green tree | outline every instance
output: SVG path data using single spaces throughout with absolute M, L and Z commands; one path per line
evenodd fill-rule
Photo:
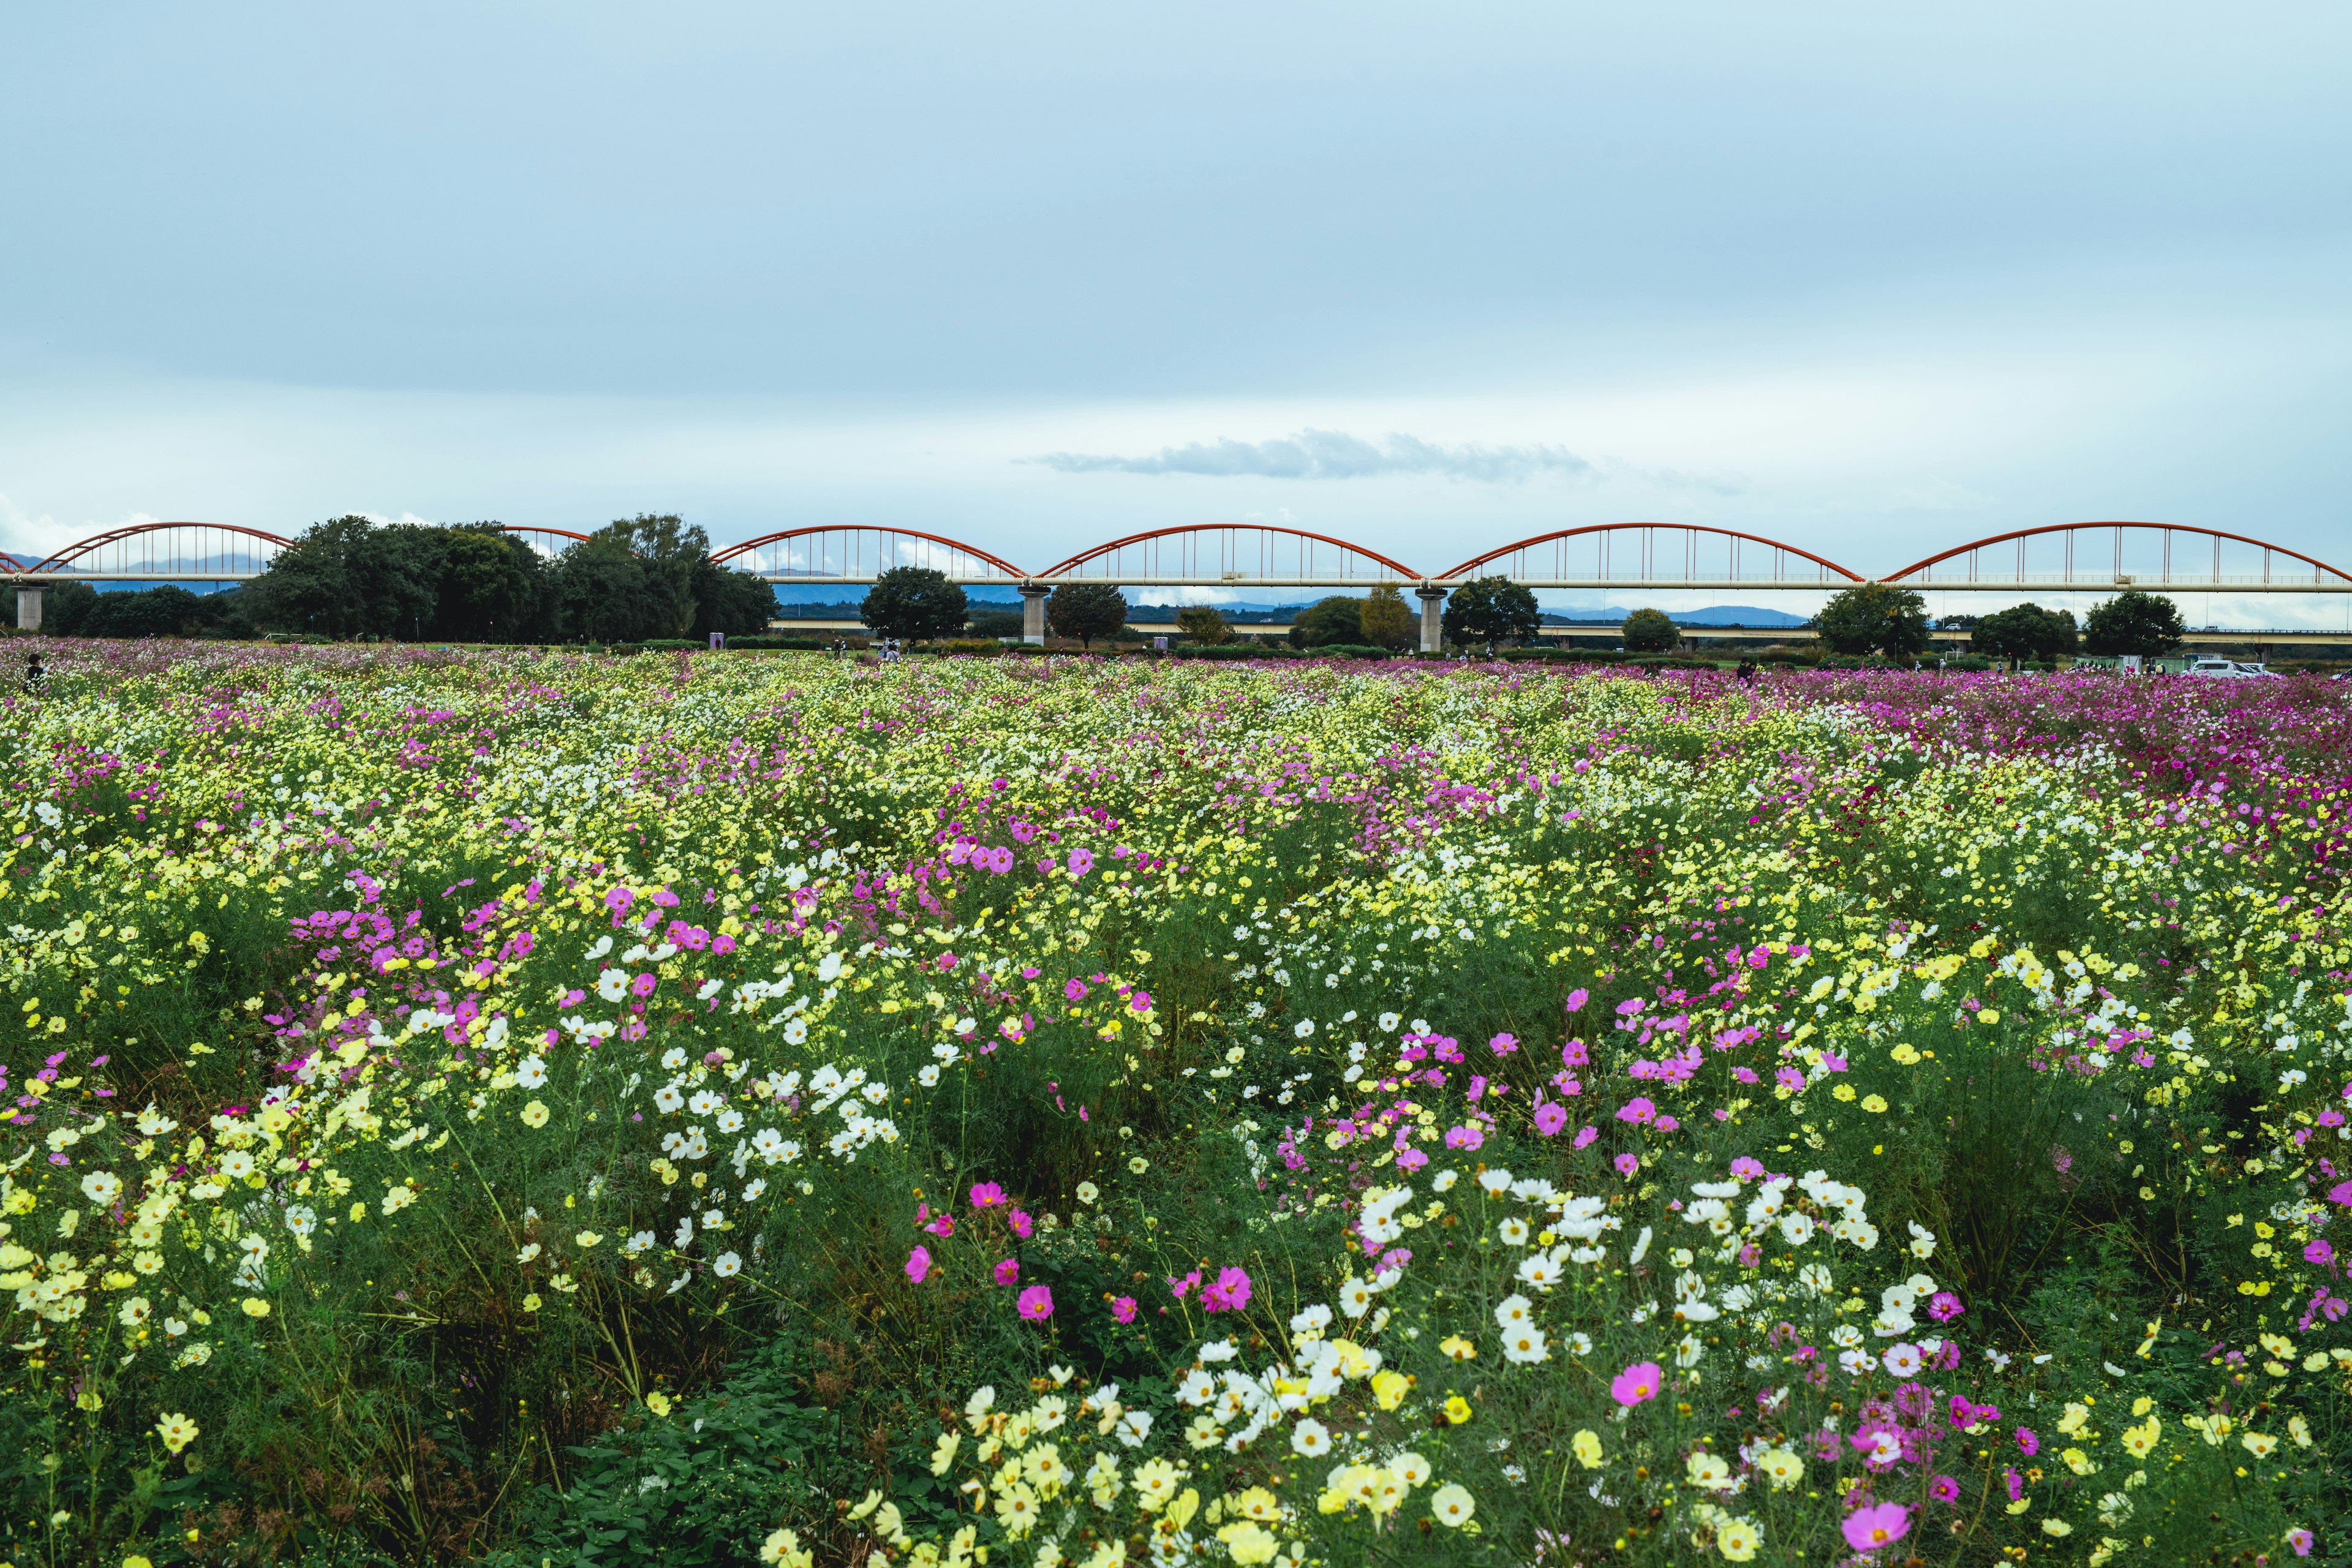
M 1176 622 L 1180 634 L 1190 643 L 1202 646 L 1219 646 L 1232 641 L 1234 634 L 1220 610 L 1212 605 L 1186 605 L 1177 613 Z
M 1864 583 L 1835 595 L 1810 624 L 1833 652 L 1853 656 L 1877 652 L 1895 660 L 1914 657 L 1929 646 L 1928 623 L 1923 598 L 1917 592 L 1877 583 Z
M 1055 588 L 1046 603 L 1047 621 L 1055 634 L 1064 637 L 1077 637 L 1089 649 L 1093 637 L 1112 636 L 1126 622 L 1129 605 L 1116 585 L 1108 583 L 1067 582 Z
M 2084 619 L 2084 643 L 2090 654 L 2104 656 L 2134 655 L 2157 658 L 2178 649 L 2187 628 L 2175 603 L 2167 596 L 2129 589 L 2095 606 Z
M 520 539 L 504 532 L 495 522 L 445 529 L 441 576 L 432 635 L 457 642 L 512 642 L 546 635 L 553 587 L 538 552 Z
M 1397 587 L 1384 584 L 1372 590 L 1362 602 L 1359 620 L 1365 643 L 1391 650 L 1405 647 L 1412 642 L 1417 625 L 1413 611 L 1405 605 Z
M 1540 614 L 1532 593 L 1501 575 L 1477 578 L 1453 591 L 1441 617 L 1447 637 L 1457 643 L 1484 642 L 1509 643 L 1532 637 L 1540 624 Z
M 751 573 L 712 563 L 707 557 L 697 566 L 694 595 L 698 609 L 689 635 L 700 640 L 716 632 L 730 637 L 753 636 L 766 631 L 780 611 L 772 584 Z
M 447 530 L 418 525 L 379 526 L 365 516 L 347 515 L 315 524 L 275 557 L 269 570 L 247 585 L 255 624 L 263 628 L 341 638 L 362 636 L 406 638 L 429 635 L 438 614 Z
M 67 581 L 41 584 L 43 599 L 41 633 L 47 636 L 68 637 L 81 635 L 79 627 L 100 596 L 89 584 Z M 5 615 L 5 626 L 13 629 L 17 624 L 16 589 L 9 588 L 0 605 L 0 615 Z
M 710 544 L 705 530 L 688 525 L 677 514 L 640 514 L 633 519 L 617 520 L 597 534 L 625 544 L 644 563 L 646 580 L 658 610 L 657 625 L 646 636 L 677 638 L 688 637 L 698 621 L 696 589 L 708 564 Z
M 556 594 L 561 606 L 560 635 L 593 642 L 633 642 L 659 636 L 670 608 L 666 595 L 651 579 L 642 560 L 609 531 L 601 531 L 588 540 L 572 545 L 561 557 L 554 574 Z
M 1362 601 L 1351 596 L 1340 595 L 1323 598 L 1295 617 L 1288 638 L 1294 647 L 1313 647 L 1338 645 L 1362 645 L 1366 639 L 1360 621 Z
M 1628 650 L 1641 652 L 1668 652 L 1680 645 L 1681 631 L 1670 617 L 1662 612 L 1652 608 L 1636 609 L 1625 618 L 1621 628 L 1624 646 Z
M 965 625 L 969 603 L 964 591 L 939 570 L 903 565 L 881 573 L 860 607 L 863 622 L 881 637 L 910 640 L 955 637 Z
M 2049 611 L 2031 602 L 1980 617 L 1971 629 L 1971 650 L 1996 657 L 2048 660 L 2075 653 L 2079 641 L 2079 630 L 2071 610 Z

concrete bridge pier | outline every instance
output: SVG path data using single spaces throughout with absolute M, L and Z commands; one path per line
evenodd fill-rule
M 1024 583 L 1018 590 L 1023 601 L 1023 636 L 1024 644 L 1041 646 L 1045 643 L 1046 632 L 1045 601 L 1052 591 L 1047 587 L 1031 583 Z
M 1433 654 L 1441 651 L 1443 644 L 1442 606 L 1446 597 L 1446 591 L 1424 584 L 1413 591 L 1421 602 L 1420 652 Z
M 17 587 L 17 626 L 20 630 L 37 631 L 42 627 L 43 591 L 40 585 L 24 584 Z

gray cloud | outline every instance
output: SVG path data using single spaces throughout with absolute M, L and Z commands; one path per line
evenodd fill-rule
M 1166 447 L 1143 458 L 1055 452 L 1032 460 L 1064 473 L 1190 474 L 1214 477 L 1254 476 L 1283 479 L 1329 479 L 1427 474 L 1488 483 L 1519 482 L 1539 474 L 1558 474 L 1582 479 L 1595 474 L 1594 465 L 1565 448 L 1549 445 L 1490 447 L 1474 443 L 1450 447 L 1399 433 L 1376 442 L 1344 432 L 1309 429 L 1288 437 L 1251 443 L 1228 439 Z

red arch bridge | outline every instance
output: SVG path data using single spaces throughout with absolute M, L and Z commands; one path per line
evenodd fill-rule
M 2106 520 L 2022 529 L 1956 546 L 1874 578 L 1791 543 L 1712 525 L 1630 521 L 1566 528 L 1489 549 L 1439 571 L 1425 571 L 1332 535 L 1273 525 L 1199 525 L 1155 530 L 1112 540 L 1033 572 L 976 545 L 919 529 L 818 524 L 762 534 L 715 550 L 711 561 L 789 586 L 864 586 L 897 566 L 934 568 L 965 586 L 1013 588 L 1023 596 L 1029 636 L 1043 638 L 1045 598 L 1061 583 L 1097 582 L 1137 587 L 1361 590 L 1387 584 L 1412 592 L 1421 602 L 1423 647 L 1436 647 L 1440 609 L 1448 593 L 1476 578 L 1501 577 L 1531 589 L 1748 593 L 1838 589 L 1870 581 L 1942 594 L 2150 591 L 2212 594 L 2352 594 L 2352 574 L 2309 555 L 2240 533 L 2183 524 Z M 66 582 L 236 582 L 257 576 L 294 541 L 243 525 L 180 521 L 131 525 L 82 540 L 38 561 L 0 553 L 0 578 L 19 587 L 19 626 L 38 626 L 41 584 Z M 549 554 L 589 536 L 568 528 L 515 527 L 507 531 Z

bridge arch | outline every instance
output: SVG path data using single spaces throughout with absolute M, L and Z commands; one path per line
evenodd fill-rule
M 1329 535 L 1273 524 L 1201 524 L 1147 531 L 1101 543 L 1055 564 L 1039 576 L 1046 581 L 1080 579 L 1146 582 L 1164 585 L 1339 586 L 1416 582 L 1421 574 L 1390 557 Z
M 773 582 L 856 584 L 872 582 L 881 572 L 904 565 L 938 569 L 955 581 L 967 584 L 1017 584 L 1027 579 L 1019 567 L 973 545 L 919 530 L 874 525 L 819 525 L 769 533 L 714 550 L 710 558 L 715 564 L 732 565 Z
M 102 580 L 162 581 L 241 580 L 257 574 L 293 542 L 270 532 L 244 525 L 186 521 L 155 521 L 113 529 L 68 545 L 25 572 Z
M 1861 582 L 1861 574 L 1811 552 L 1759 535 L 1706 525 L 1627 521 L 1562 529 L 1507 544 L 1465 561 L 1443 574 L 1444 580 L 1460 581 L 1502 563 L 1500 574 L 1526 586 L 1607 587 L 1619 581 L 1641 582 L 1651 587 L 1688 585 L 1719 590 L 1793 583 Z M 1725 570 L 1712 575 L 1703 569 L 1719 559 Z M 1658 569 L 1668 561 L 1680 566 L 1678 574 Z M 1590 543 L 1591 570 L 1586 572 L 1587 548 L 1575 540 Z M 1764 574 L 1750 574 L 1753 567 L 1768 568 Z
M 2131 521 L 2102 521 L 2046 525 L 2012 531 L 1948 549 L 1889 574 L 1885 581 L 1922 588 L 1961 584 L 2094 589 L 2137 587 L 2206 592 L 2305 590 L 2332 583 L 2352 589 L 2352 574 L 2301 552 L 2241 534 L 2193 525 Z M 2210 542 L 2210 552 L 2200 550 L 2193 563 L 2174 546 L 2181 536 Z M 1988 571 L 1983 552 L 2000 546 L 2014 546 L 2013 561 L 2003 559 Z M 2224 572 L 2226 546 L 2234 546 L 2228 564 L 2254 564 L 2248 552 L 2259 552 L 2259 569 L 2238 573 Z M 2279 572 L 2273 565 L 2278 555 L 2302 563 L 2309 572 Z M 1937 569 L 1964 558 L 1965 564 L 1941 575 Z M 2095 548 L 2088 557 L 2079 545 L 2087 539 Z M 2030 560 L 2035 554 L 2043 557 L 2038 571 Z

